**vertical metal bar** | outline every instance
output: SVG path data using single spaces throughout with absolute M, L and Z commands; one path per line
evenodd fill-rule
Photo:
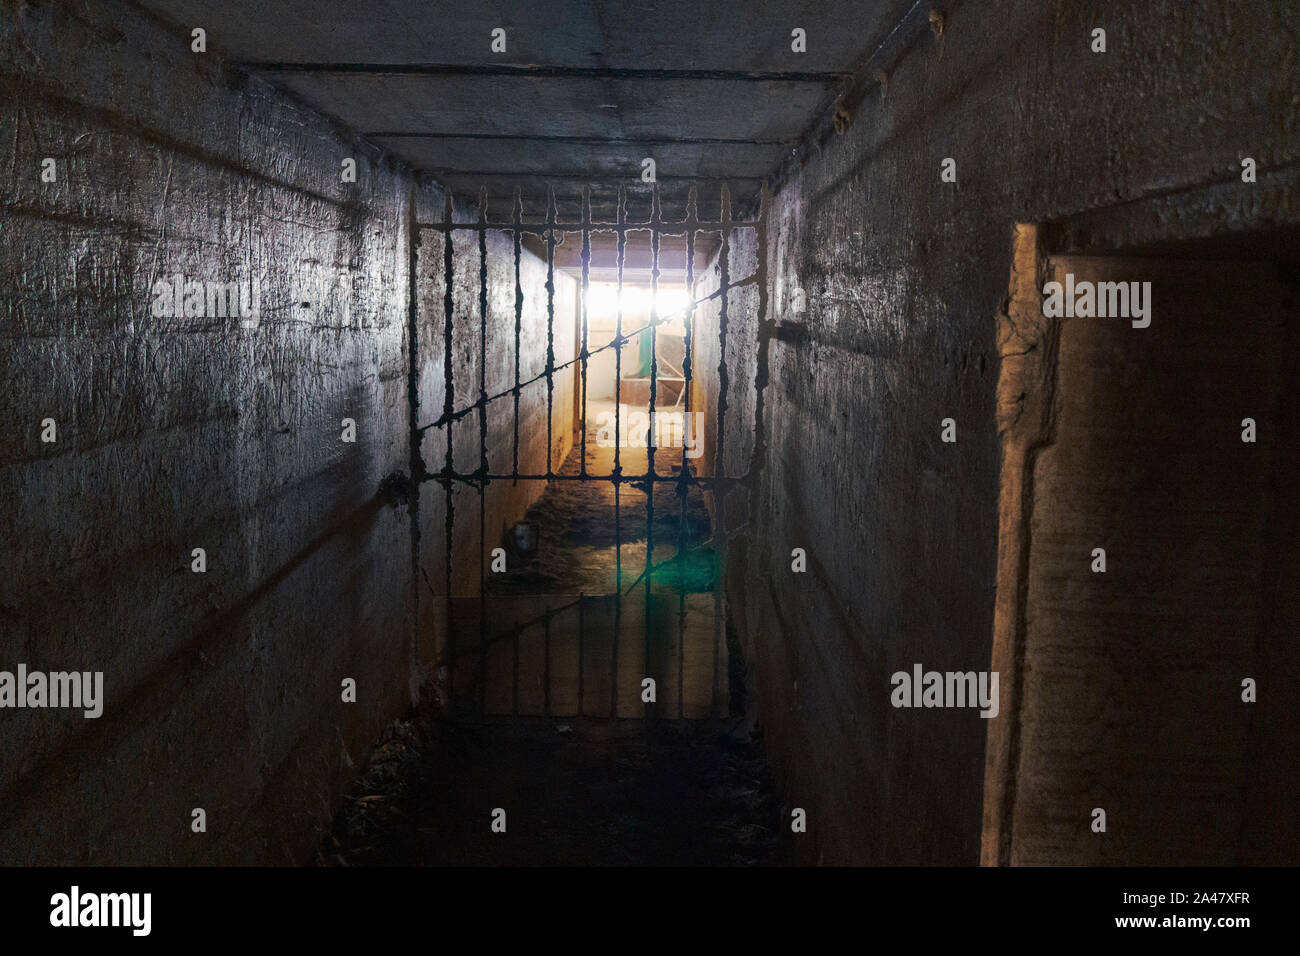
M 757 261 L 756 265 L 758 305 L 758 329 L 755 386 L 754 440 L 748 477 L 753 481 L 763 468 L 767 444 L 765 432 L 765 389 L 769 382 L 769 347 L 773 332 L 773 324 L 768 317 L 767 250 L 768 243 L 767 228 L 770 206 L 770 194 L 766 184 L 761 189 L 759 223 L 757 227 Z M 749 496 L 751 515 L 755 514 L 758 506 L 758 494 L 752 490 Z
M 658 289 L 661 211 L 658 184 L 652 186 L 650 226 L 652 259 L 651 280 L 651 301 L 649 334 L 651 355 L 649 395 L 649 421 L 647 429 L 647 469 L 645 477 L 647 500 L 647 538 L 644 577 L 644 633 L 646 669 L 649 670 L 652 653 L 652 590 L 651 585 L 653 573 L 655 456 L 657 447 L 655 408 L 657 400 L 657 326 L 658 316 L 657 293 Z
M 515 352 L 515 374 L 512 471 L 513 484 L 517 485 L 519 470 L 519 427 L 521 364 L 520 347 L 524 298 L 520 277 L 522 221 L 522 200 L 520 187 L 514 187 L 514 261 L 515 283 L 515 328 L 514 332 Z
M 450 419 L 454 409 L 453 342 L 454 288 L 454 263 L 452 234 L 453 206 L 452 192 L 448 188 L 444 194 L 444 417 L 448 419 L 444 469 L 445 507 L 445 581 L 448 654 L 450 670 L 450 694 L 454 701 L 456 663 L 455 658 L 455 627 L 452 598 L 453 580 L 454 508 L 452 481 L 451 477 L 454 471 L 453 424 Z
M 480 281 L 479 300 L 480 311 L 479 406 L 480 456 L 478 490 L 480 537 L 480 572 L 478 638 L 479 649 L 478 684 L 478 710 L 481 715 L 485 708 L 486 656 L 487 639 L 486 632 L 486 580 L 487 568 L 485 489 L 489 470 L 487 458 L 487 402 L 486 379 L 488 285 L 486 212 L 487 208 L 487 190 L 484 186 L 480 191 L 478 216 L 479 224 Z
M 621 631 L 622 575 L 621 552 L 621 415 L 621 354 L 623 330 L 623 310 L 622 299 L 626 240 L 624 227 L 626 223 L 626 187 L 620 184 L 618 188 L 616 219 L 618 227 L 617 242 L 617 310 L 615 340 L 615 441 L 613 470 L 616 544 L 615 616 L 611 668 L 611 696 L 610 719 L 617 719 L 618 693 L 618 656 Z
M 658 313 L 657 293 L 658 289 L 661 211 L 658 184 L 652 186 L 651 234 L 652 240 L 651 298 L 649 338 L 651 355 L 649 395 L 649 423 L 647 439 L 647 474 L 652 480 L 655 473 L 655 458 L 657 450 L 657 423 L 655 415 L 657 400 L 657 335 Z
M 554 252 L 556 244 L 556 230 L 557 214 L 555 194 L 553 185 L 548 185 L 546 221 L 547 225 L 547 280 L 546 284 L 547 300 L 547 345 L 546 368 L 547 398 L 547 435 L 546 474 L 549 479 L 553 474 L 553 403 L 555 358 L 554 349 Z
M 719 392 L 716 433 L 712 473 L 717 476 L 725 476 L 725 421 L 728 408 L 729 376 L 727 361 L 728 314 L 730 281 L 729 258 L 731 211 L 729 187 L 721 183 L 719 217 L 721 224 L 721 242 L 719 254 L 720 286 L 719 323 Z M 723 633 L 725 629 L 725 595 L 723 587 L 715 586 L 714 595 L 713 688 L 715 704 L 719 697 L 720 674 L 718 666 Z M 714 491 L 714 508 L 718 525 L 725 544 L 727 529 L 725 507 L 726 493 L 724 484 L 723 489 Z
M 725 421 L 728 408 L 729 378 L 726 350 L 728 333 L 730 276 L 729 271 L 729 254 L 731 211 L 730 199 L 728 186 L 724 183 L 721 188 L 720 215 L 722 225 L 719 258 L 720 280 L 719 333 L 719 396 L 713 474 L 725 477 Z M 724 495 L 719 494 L 715 503 L 721 520 Z
M 618 189 L 616 220 L 618 225 L 617 244 L 617 308 L 615 341 L 615 438 L 614 465 L 616 508 L 616 563 L 617 593 L 621 594 L 621 539 L 617 523 L 619 519 L 618 498 L 621 481 L 621 352 L 623 344 L 623 301 L 624 273 L 626 242 L 626 186 L 620 185 Z
M 479 204 L 479 225 L 480 280 L 479 301 L 481 322 L 480 327 L 479 396 L 480 467 L 483 476 L 488 473 L 487 444 L 487 409 L 488 399 L 486 385 L 486 369 L 488 310 L 488 265 L 486 217 L 487 201 L 487 190 L 484 186 L 480 191 Z
M 412 487 L 408 502 L 408 516 L 410 524 L 410 538 L 414 624 L 411 648 L 412 673 L 417 672 L 419 662 L 420 582 L 421 570 L 419 561 L 421 529 L 419 511 L 421 491 L 425 470 L 421 452 L 422 434 L 419 426 L 420 404 L 419 271 L 419 251 L 421 243 L 421 233 L 418 223 L 416 186 L 411 184 L 408 205 L 408 396 L 408 464 Z
M 590 186 L 584 186 L 582 194 L 582 276 L 580 293 L 581 301 L 581 394 L 582 411 L 580 439 L 580 475 L 587 477 L 587 429 L 588 403 L 588 366 L 589 348 L 588 309 L 590 258 L 590 227 L 591 217 Z
M 684 717 L 684 657 L 686 610 L 686 563 L 685 552 L 688 512 L 688 497 L 690 477 L 687 440 L 691 419 L 692 360 L 694 303 L 694 273 L 693 269 L 695 234 L 695 225 L 698 219 L 697 205 L 698 201 L 697 188 L 693 182 L 688 191 L 686 223 L 686 273 L 685 282 L 688 305 L 684 318 L 683 399 L 682 456 L 677 485 L 680 507 L 677 549 L 679 613 L 678 658 L 678 678 L 679 686 L 677 715 L 680 720 Z

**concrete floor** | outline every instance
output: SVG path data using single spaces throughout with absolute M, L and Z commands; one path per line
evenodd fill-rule
M 727 714 L 727 650 L 714 592 L 719 584 L 707 513 L 698 487 L 687 498 L 687 526 L 679 532 L 682 502 L 670 485 L 656 487 L 655 542 L 649 594 L 644 584 L 647 555 L 645 494 L 631 487 L 621 488 L 617 513 L 613 482 L 553 482 L 523 518 L 538 535 L 538 548 L 529 555 L 509 555 L 509 573 L 488 575 L 483 610 L 487 653 L 478 654 L 480 602 L 478 598 L 457 598 L 452 609 L 465 652 L 448 677 L 453 703 L 464 693 L 466 709 L 474 710 L 479 693 L 486 714 L 608 716 L 612 704 L 620 717 L 702 717 Z M 589 475 L 609 475 L 614 467 L 614 449 L 597 444 L 594 435 L 589 438 L 586 460 Z M 642 474 L 648 465 L 645 443 L 619 449 L 620 464 L 627 474 Z M 577 476 L 581 465 L 580 437 L 559 474 Z M 642 680 L 656 680 L 656 702 L 642 701 Z M 665 448 L 658 467 L 666 471 L 671 453 Z M 589 417 L 602 407 L 592 403 Z
M 789 863 L 791 840 L 759 742 L 715 723 L 677 724 L 524 718 L 479 723 L 449 722 L 425 715 L 389 728 L 318 852 L 317 863 L 326 866 L 589 865 L 612 866 L 771 866 Z M 504 810 L 505 832 L 492 831 L 493 811 Z

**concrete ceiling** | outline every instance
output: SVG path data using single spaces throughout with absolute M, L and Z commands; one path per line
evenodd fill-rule
M 665 218 L 684 218 L 687 185 L 699 179 L 700 218 L 717 218 L 721 179 L 727 181 L 737 210 L 751 203 L 763 179 L 775 171 L 814 121 L 830 110 L 854 70 L 914 4 L 914 0 L 566 0 L 499 3 L 461 0 L 139 0 L 186 32 L 199 25 L 207 31 L 208 49 L 266 78 L 469 198 L 487 189 L 492 220 L 509 220 L 514 187 L 522 188 L 526 218 L 544 217 L 547 185 L 556 187 L 562 219 L 579 219 L 582 183 L 597 181 L 633 186 L 628 218 L 647 218 L 648 198 L 639 185 L 642 157 L 654 158 Z M 614 188 L 593 195 L 593 217 L 612 221 L 616 211 Z M 791 51 L 791 30 L 806 30 L 807 53 Z M 506 30 L 506 53 L 491 52 L 492 30 Z

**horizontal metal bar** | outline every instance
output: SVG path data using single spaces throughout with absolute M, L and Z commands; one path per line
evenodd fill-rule
M 555 481 L 606 482 L 618 485 L 643 485 L 649 482 L 656 484 L 677 484 L 682 482 L 681 474 L 610 474 L 606 475 L 584 474 L 504 473 L 464 473 L 454 472 L 449 475 L 444 471 L 426 474 L 421 480 L 443 484 L 454 482 L 473 487 L 495 481 Z M 747 476 L 697 475 L 691 474 L 686 484 L 698 484 L 704 488 L 719 488 L 747 483 Z
M 569 609 L 579 606 L 584 598 L 580 597 L 570 602 L 555 608 L 548 607 L 543 614 L 522 622 L 518 622 L 508 631 L 501 632 L 488 639 L 482 647 L 485 649 L 519 632 L 540 624 L 547 625 L 550 619 Z M 460 657 L 465 657 L 478 652 L 479 649 L 475 648 L 457 653 L 445 654 L 441 659 L 441 663 L 446 664 L 455 660 Z
M 758 227 L 759 222 L 755 220 L 670 220 L 658 224 L 659 232 L 668 235 L 680 235 L 688 228 L 706 232 Z M 642 222 L 632 221 L 623 224 L 598 220 L 585 221 L 558 221 L 554 227 L 557 232 L 579 232 L 585 227 L 594 232 L 611 233 L 646 232 L 653 227 L 649 221 Z M 514 222 L 489 220 L 485 223 L 453 223 L 449 226 L 443 222 L 420 222 L 415 227 L 422 230 L 442 231 L 500 231 L 510 233 L 516 228 Z M 531 222 L 524 220 L 520 228 L 520 232 L 543 236 L 553 227 L 542 221 Z
M 660 81 L 682 80 L 809 83 L 828 84 L 852 79 L 852 73 L 839 71 L 752 71 L 742 70 L 579 67 L 531 64 L 480 64 L 243 61 L 233 64 L 243 70 L 268 73 L 332 73 L 370 75 L 403 75 L 437 77 L 479 77 L 490 76 L 543 79 L 641 80 Z
M 617 349 L 637 336 L 656 326 L 667 324 L 693 307 L 723 295 L 725 290 L 747 286 L 757 282 L 757 275 L 752 275 L 690 302 L 686 308 L 657 317 L 656 321 L 631 332 L 617 336 L 608 343 L 586 353 L 587 358 L 610 349 Z M 489 396 L 485 401 L 490 402 L 514 395 L 524 387 L 546 380 L 548 372 L 557 372 L 578 364 L 585 357 L 581 354 L 573 359 L 549 369 L 545 369 L 537 375 L 512 387 Z M 483 399 L 454 412 L 446 412 L 437 420 L 419 428 L 420 433 L 460 420 L 478 409 Z

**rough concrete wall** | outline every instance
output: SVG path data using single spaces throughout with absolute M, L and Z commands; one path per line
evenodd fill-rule
M 1287 813 L 1266 809 L 1294 805 L 1299 793 L 1295 723 L 1275 708 L 1296 669 L 1294 600 L 1276 590 L 1276 576 L 1296 564 L 1298 543 L 1290 494 L 1300 443 L 1290 437 L 1286 416 L 1294 408 L 1295 328 L 1282 319 L 1278 264 L 1119 257 L 1052 257 L 1043 272 L 1055 281 L 1150 281 L 1151 326 L 1139 331 L 1123 319 L 1065 318 L 1053 333 L 1051 422 L 1030 466 L 1031 496 L 1023 530 L 1028 549 L 1023 577 L 998 582 L 1025 595 L 1020 660 L 1019 736 L 1003 856 L 1017 864 L 1221 865 L 1295 861 L 1297 848 Z M 1242 702 L 1242 680 L 1249 677 L 1271 690 L 1258 704 Z M 1256 420 L 1257 442 L 1241 441 L 1243 417 Z M 1106 832 L 1092 830 L 1095 808 L 1106 812 Z M 1098 571 L 1096 548 L 1105 549 L 1105 571 Z
M 888 91 L 857 102 L 851 127 L 805 158 L 775 195 L 770 222 L 771 381 L 766 390 L 768 449 L 745 528 L 730 540 L 728 600 L 758 678 L 764 720 L 791 805 L 809 810 L 808 836 L 795 842 L 804 860 L 831 863 L 975 863 L 979 860 L 985 721 L 969 710 L 892 708 L 890 675 L 918 663 L 940 671 L 985 670 L 990 660 L 999 462 L 994 407 L 997 355 L 994 317 L 1006 293 L 1014 223 L 1065 219 L 1083 211 L 1157 197 L 1141 218 L 1116 217 L 1106 240 L 1113 245 L 1244 228 L 1295 215 L 1296 97 L 1295 79 L 1272 65 L 1295 60 L 1295 9 L 1284 4 L 1146 2 L 1122 5 L 1057 0 L 946 4 L 942 38 L 934 37 L 921 12 L 903 25 L 884 61 Z M 1240 181 L 1240 158 L 1250 155 L 1262 171 L 1254 192 Z M 756 363 L 738 349 L 731 381 L 752 381 Z M 790 548 L 808 548 L 807 574 L 790 573 Z M 1108 53 L 1091 53 L 1089 38 L 1096 25 L 1108 30 Z M 940 182 L 940 162 L 950 156 L 957 162 L 957 183 Z M 941 443 L 941 419 L 956 419 L 958 443 Z M 792 312 L 792 290 L 806 291 L 807 313 Z
M 152 20 L 91 4 L 6 4 L 0 26 L 3 223 L 0 233 L 5 345 L 0 380 L 7 402 L 0 437 L 0 479 L 8 506 L 0 512 L 0 669 L 103 671 L 105 708 L 98 720 L 67 710 L 4 710 L 0 794 L 0 860 L 7 864 L 297 861 L 381 727 L 407 705 L 423 671 L 412 665 L 416 624 L 410 517 L 376 495 L 383 476 L 408 467 L 408 210 L 413 180 L 315 116 L 265 87 L 224 77 L 215 54 L 191 54 L 188 38 Z M 258 283 L 260 320 L 155 317 L 153 283 L 179 273 L 200 281 Z M 428 334 L 439 279 L 421 274 L 425 393 L 442 354 L 442 339 Z M 441 194 L 433 187 L 418 190 L 421 211 L 441 211 Z M 341 159 L 357 158 L 357 183 L 340 183 Z M 357 704 L 341 703 L 341 680 L 357 683 Z M 191 833 L 191 809 L 207 813 L 207 833 Z M 206 549 L 207 572 L 191 572 L 191 550 Z M 57 182 L 40 181 L 42 158 L 54 157 Z M 355 420 L 356 443 L 341 442 L 342 419 Z M 45 418 L 57 422 L 57 442 L 40 441 Z
M 728 244 L 725 279 L 729 286 L 725 303 L 726 315 L 724 329 L 723 302 L 720 292 L 724 279 L 720 253 L 696 280 L 696 300 L 719 294 L 698 306 L 694 316 L 693 341 L 692 410 L 706 412 L 704 427 L 704 451 L 697 463 L 698 474 L 743 478 L 750 467 L 753 452 L 755 397 L 754 371 L 758 344 L 756 318 L 758 303 L 756 283 L 758 248 L 754 228 L 739 228 L 732 233 Z M 724 503 L 731 503 L 730 516 L 724 507 L 722 517 L 732 529 L 747 519 L 743 487 L 732 487 Z M 716 513 L 719 495 L 711 495 Z M 726 374 L 721 370 L 725 355 Z

